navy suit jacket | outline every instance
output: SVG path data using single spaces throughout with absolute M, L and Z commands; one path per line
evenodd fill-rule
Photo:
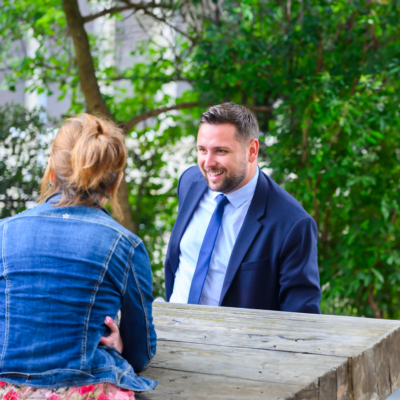
M 220 299 L 220 306 L 286 311 L 308 313 L 320 313 L 320 304 L 321 295 L 317 257 L 317 228 L 315 222 L 295 199 L 278 185 L 269 177 L 260 171 L 259 177 L 253 198 L 230 257 Z M 173 288 L 176 271 L 179 265 L 180 241 L 197 206 L 207 188 L 207 183 L 196 165 L 183 172 L 178 184 L 179 212 L 171 236 L 165 262 L 165 284 L 167 301 L 169 301 Z

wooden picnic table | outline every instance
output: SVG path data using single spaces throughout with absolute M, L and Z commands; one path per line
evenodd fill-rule
M 385 399 L 400 386 L 400 321 L 255 310 L 233 308 L 154 303 L 154 320 L 158 338 L 157 354 L 142 375 L 160 381 L 154 392 L 145 392 L 136 395 L 137 399 L 167 400 L 172 399 L 235 399 L 340 400 L 366 400 Z

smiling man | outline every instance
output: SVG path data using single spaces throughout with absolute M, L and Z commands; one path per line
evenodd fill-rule
M 317 229 L 314 221 L 296 200 L 260 170 L 257 165 L 259 128 L 256 118 L 247 108 L 231 103 L 225 103 L 212 107 L 202 114 L 197 140 L 198 166 L 190 168 L 182 174 L 178 185 L 179 211 L 171 236 L 165 263 L 165 277 L 167 301 L 182 303 L 275 310 L 310 313 L 320 313 L 319 303 L 321 295 L 317 259 Z

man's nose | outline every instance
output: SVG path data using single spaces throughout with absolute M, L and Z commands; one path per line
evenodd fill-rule
M 208 153 L 205 157 L 204 168 L 212 168 L 216 166 L 217 164 L 214 155 L 210 153 Z

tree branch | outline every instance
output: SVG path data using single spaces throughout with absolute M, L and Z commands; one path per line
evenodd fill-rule
M 247 106 L 247 108 L 248 108 L 255 112 L 269 112 L 273 111 L 273 107 L 269 106 L 258 106 L 252 105 L 254 106 Z
M 398 215 L 396 210 L 395 210 L 392 215 L 390 220 L 390 224 L 393 225 L 394 225 L 395 222 Z M 390 236 L 390 232 L 388 232 L 385 237 L 385 241 L 388 241 Z
M 367 300 L 372 309 L 374 313 L 374 317 L 378 319 L 381 318 L 381 312 L 378 307 L 374 300 L 372 295 L 373 287 L 372 287 L 367 297 Z
M 397 216 L 397 211 L 395 210 L 392 215 L 391 220 L 392 221 L 390 221 L 392 225 L 395 223 Z
M 154 2 L 144 4 L 135 4 L 129 3 L 125 6 L 118 7 L 114 7 L 107 9 L 105 9 L 99 12 L 94 14 L 88 15 L 82 18 L 84 24 L 106 15 L 110 15 L 121 12 L 126 10 L 130 10 L 132 9 L 136 11 L 141 10 L 145 10 L 149 8 L 162 8 L 171 9 L 171 6 L 163 4 L 158 4 Z
M 306 164 L 307 160 L 307 155 L 308 139 L 309 127 L 310 129 L 311 122 L 310 118 L 307 118 L 305 122 L 305 125 L 303 129 L 302 136 L 302 143 L 303 151 L 301 163 L 301 167 L 304 168 Z M 310 114 L 309 113 L 307 110 L 306 115 Z
M 308 181 L 311 188 L 312 188 L 313 200 L 314 215 L 313 217 L 317 226 L 318 233 L 320 231 L 319 222 L 319 210 L 317 196 L 317 191 L 319 184 L 320 179 L 317 178 L 316 183 L 313 187 L 312 178 L 310 177 L 309 176 Z
M 174 30 L 193 42 L 193 43 L 197 43 L 197 39 L 196 39 L 192 37 L 182 30 L 173 25 L 166 19 L 158 16 L 151 12 L 146 9 L 143 9 L 144 14 L 149 16 L 165 24 Z
M 109 9 L 105 9 L 97 13 L 89 15 L 82 17 L 83 23 L 87 23 L 92 21 L 98 18 L 106 15 L 110 15 L 124 11 L 133 8 L 130 6 L 125 6 L 121 7 L 114 7 Z
M 133 82 L 138 79 L 142 79 L 146 81 L 156 81 L 165 83 L 176 82 L 178 81 L 183 82 L 193 83 L 193 80 L 189 78 L 185 78 L 180 76 L 168 77 L 169 76 L 164 77 L 160 76 L 161 77 L 141 76 L 127 76 L 122 75 L 120 76 L 116 76 L 112 78 L 110 78 L 110 80 L 115 81 L 127 80 Z
M 200 102 L 189 102 L 187 103 L 183 103 L 168 107 L 163 107 L 158 109 L 145 112 L 139 115 L 134 117 L 130 120 L 123 124 L 124 130 L 127 134 L 135 125 L 149 118 L 158 116 L 162 113 L 174 110 L 177 110 L 198 107 L 196 106 L 200 106 Z M 247 107 L 253 111 L 265 112 L 269 112 L 273 110 L 273 107 L 267 106 L 249 106 Z M 212 103 L 208 103 L 210 104 L 205 105 L 212 105 Z
M 323 229 L 321 237 L 322 246 L 323 245 L 325 246 L 327 242 L 328 232 L 328 227 L 330 212 L 330 206 L 328 205 L 325 210 L 324 216 Z
M 291 21 L 291 0 L 286 0 L 286 8 L 285 12 L 288 24 L 290 25 Z
M 336 125 L 338 128 L 333 136 L 329 142 L 329 145 L 331 145 L 337 141 L 342 131 L 342 126 L 341 128 L 339 121 Z M 343 111 L 342 116 L 345 117 L 346 117 L 348 113 L 348 109 L 347 108 Z
M 322 37 L 319 41 L 318 46 L 318 58 L 316 70 L 317 73 L 321 72 L 323 67 L 323 46 Z
M 143 121 L 149 118 L 157 116 L 165 112 L 182 109 L 191 108 L 199 106 L 199 102 L 189 102 L 187 103 L 183 103 L 168 107 L 163 107 L 158 109 L 145 112 L 139 115 L 134 117 L 130 120 L 123 124 L 125 133 L 128 133 L 134 126 Z

